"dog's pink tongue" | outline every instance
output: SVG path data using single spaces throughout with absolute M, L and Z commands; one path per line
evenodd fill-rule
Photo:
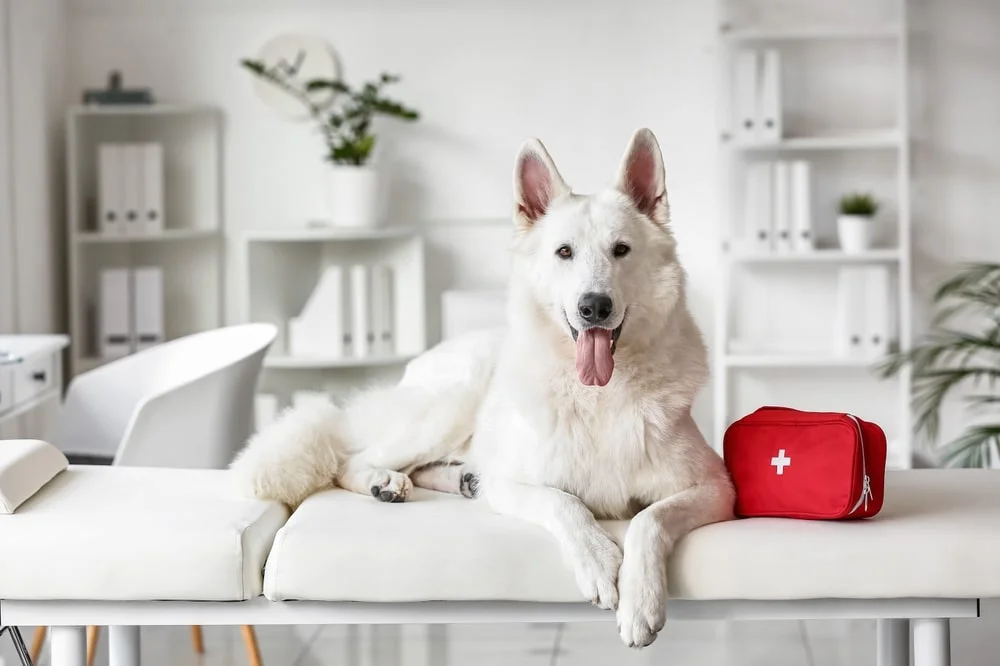
M 604 386 L 610 381 L 614 368 L 614 360 L 611 352 L 612 334 L 610 330 L 599 328 L 591 328 L 580 332 L 576 342 L 576 366 L 579 378 L 582 383 L 589 386 Z

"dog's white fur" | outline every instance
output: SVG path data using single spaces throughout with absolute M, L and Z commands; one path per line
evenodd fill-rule
M 670 228 L 662 159 L 654 134 L 642 128 L 633 135 L 613 185 L 593 196 L 572 194 L 540 141 L 524 144 L 515 164 L 515 228 L 507 329 L 476 333 L 444 342 L 410 363 L 399 385 L 361 393 L 341 407 L 291 411 L 255 437 L 233 465 L 253 494 L 296 505 L 315 491 L 335 484 L 388 501 L 405 500 L 413 484 L 472 495 L 477 491 L 494 510 L 542 525 L 556 538 L 585 596 L 601 607 L 616 609 L 621 636 L 628 646 L 651 644 L 665 620 L 667 558 L 678 540 L 693 528 L 732 517 L 734 494 L 726 469 L 699 431 L 690 414 L 691 402 L 707 378 L 706 349 L 686 306 L 684 276 Z M 587 328 L 576 307 L 580 296 L 589 292 L 608 294 L 614 303 L 606 328 L 622 327 L 611 381 L 604 387 L 583 385 L 574 368 L 574 331 Z M 599 524 L 597 518 L 632 518 L 623 543 L 618 545 Z M 624 242 L 631 251 L 615 257 L 614 247 Z M 557 255 L 563 244 L 573 249 L 571 259 Z

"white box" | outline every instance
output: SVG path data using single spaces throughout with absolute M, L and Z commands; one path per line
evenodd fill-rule
M 133 272 L 133 301 L 135 350 L 142 350 L 163 342 L 165 338 L 164 325 L 164 292 L 163 271 L 162 267 L 136 267 Z
M 141 146 L 142 153 L 140 227 L 142 233 L 146 235 L 155 235 L 163 232 L 165 223 L 164 210 L 164 152 L 163 145 L 159 143 L 146 143 Z
M 290 318 L 288 332 L 288 347 L 290 355 L 303 356 L 315 356 L 338 359 L 344 357 L 345 320 L 344 293 L 344 269 L 339 266 L 329 266 L 324 269 L 316 286 L 310 295 L 299 317 Z
M 370 271 L 367 265 L 353 265 L 350 270 L 351 316 L 352 331 L 351 338 L 353 355 L 358 358 L 364 358 L 370 355 L 372 342 L 374 337 L 371 327 Z
M 768 49 L 763 52 L 759 96 L 759 114 L 757 126 L 759 140 L 767 142 L 778 142 L 782 137 L 781 77 L 780 52 L 776 49 Z
M 891 319 L 890 310 L 890 288 L 889 269 L 885 266 L 868 266 L 863 269 L 865 273 L 864 345 L 868 358 L 879 359 L 889 354 L 890 324 Z
M 373 343 L 373 352 L 382 355 L 392 355 L 394 351 L 392 290 L 392 271 L 389 265 L 376 265 L 371 268 L 371 327 L 374 338 Z
M 815 241 L 812 221 L 813 217 L 812 205 L 810 163 L 804 160 L 797 160 L 792 162 L 790 167 L 791 187 L 791 211 L 794 251 L 807 252 L 815 249 Z
M 773 175 L 773 206 L 774 236 L 773 241 L 775 251 L 781 253 L 789 253 L 793 251 L 791 184 L 790 164 L 785 161 L 779 161 L 774 164 Z
M 144 229 L 141 221 L 144 153 L 142 144 L 125 144 L 121 146 L 123 158 L 122 195 L 124 214 L 124 234 L 132 236 L 143 235 Z
M 861 358 L 868 356 L 865 343 L 866 326 L 865 322 L 866 306 L 866 267 L 846 266 L 839 269 L 838 280 L 835 337 L 834 343 L 837 354 L 842 357 Z
M 100 335 L 99 351 L 103 358 L 110 359 L 123 357 L 131 353 L 134 347 L 131 319 L 131 299 L 130 270 L 121 268 L 101 270 L 99 303 L 100 319 L 99 327 Z
M 494 290 L 446 290 L 441 295 L 442 313 L 442 338 L 449 339 L 473 331 L 501 327 L 506 324 L 506 291 L 502 289 Z
M 758 117 L 759 82 L 759 57 L 757 51 L 745 49 L 738 52 L 735 57 L 735 91 L 734 95 L 735 109 L 735 136 L 738 142 L 748 143 L 757 141 L 759 137 L 757 129 Z
M 278 398 L 275 394 L 259 393 L 255 395 L 254 404 L 255 431 L 259 432 L 268 426 L 276 420 L 278 413 Z
M 117 144 L 103 143 L 98 145 L 98 206 L 99 214 L 98 229 L 100 233 L 110 235 L 119 235 L 124 234 L 124 201 L 123 197 L 124 157 L 122 147 Z

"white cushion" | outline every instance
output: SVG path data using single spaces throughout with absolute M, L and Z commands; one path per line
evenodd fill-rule
M 39 440 L 1 440 L 0 445 L 0 514 L 9 514 L 14 512 L 18 507 L 58 474 L 67 468 L 68 460 L 61 451 L 49 443 Z
M 682 540 L 669 566 L 671 596 L 692 599 L 759 599 L 949 597 L 1000 597 L 1000 472 L 973 470 L 921 470 L 888 473 L 886 506 L 877 518 L 868 521 L 828 522 L 749 518 L 703 527 Z M 328 601 L 513 600 L 548 602 L 570 602 L 583 600 L 550 535 L 525 522 L 493 514 L 483 502 L 419 490 L 405 504 L 382 504 L 370 498 L 333 489 L 307 499 L 279 531 L 266 566 L 264 592 L 271 600 L 295 599 Z M 605 523 L 613 534 L 623 535 L 627 522 Z
M 70 466 L 18 509 L 16 513 L 0 517 L 0 599 L 173 600 L 245 600 L 261 594 L 263 564 L 275 534 L 289 514 L 281 504 L 242 498 L 231 484 L 231 477 L 225 470 L 190 470 L 154 468 Z

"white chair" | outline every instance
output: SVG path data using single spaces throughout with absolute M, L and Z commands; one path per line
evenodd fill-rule
M 93 450 L 94 445 L 115 453 L 113 464 L 146 467 L 225 468 L 253 432 L 254 394 L 264 358 L 278 331 L 272 324 L 245 324 L 216 329 L 173 340 L 122 358 L 75 377 L 69 385 L 58 419 L 54 444 L 64 451 Z M 254 630 L 248 626 L 241 629 L 252 666 L 260 666 L 260 657 Z M 36 630 L 31 649 L 32 660 L 37 661 L 46 633 L 44 626 Z M 91 626 L 88 630 L 88 664 L 92 664 L 99 628 Z M 192 627 L 192 638 L 196 652 L 204 652 L 200 627 Z M 74 442 L 87 442 L 84 447 L 74 446 Z

